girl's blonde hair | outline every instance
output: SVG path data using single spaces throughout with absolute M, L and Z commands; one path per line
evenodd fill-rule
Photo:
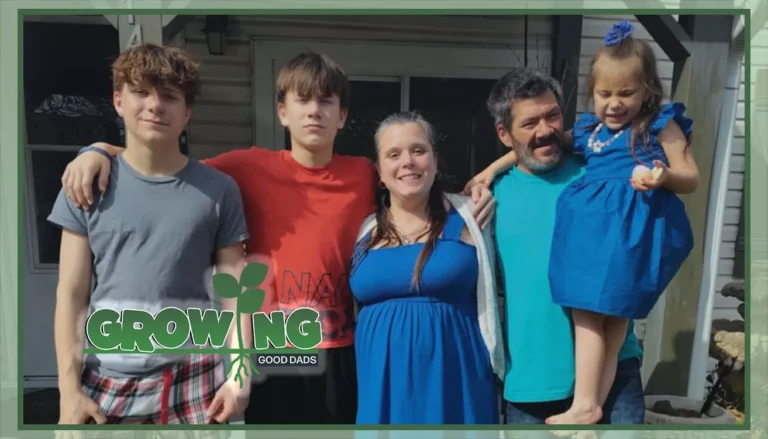
M 593 98 L 596 81 L 596 71 L 595 67 L 598 60 L 608 57 L 613 60 L 625 60 L 633 58 L 639 59 L 641 67 L 638 73 L 640 80 L 644 87 L 644 100 L 639 113 L 632 122 L 629 140 L 629 148 L 633 155 L 637 158 L 635 147 L 639 138 L 641 146 L 648 146 L 650 139 L 649 127 L 660 111 L 664 96 L 663 87 L 658 71 L 656 58 L 649 44 L 643 40 L 635 39 L 628 35 L 614 44 L 602 46 L 594 56 L 590 66 L 590 73 L 588 81 L 588 100 Z

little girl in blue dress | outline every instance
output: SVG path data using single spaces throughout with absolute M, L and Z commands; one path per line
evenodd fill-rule
M 575 153 L 583 155 L 586 161 L 586 173 L 563 190 L 558 201 L 549 272 L 551 292 L 554 303 L 570 309 L 574 324 L 576 361 L 576 379 L 573 402 L 569 410 L 546 420 L 552 424 L 591 424 L 601 421 L 603 405 L 615 377 L 618 354 L 626 334 L 628 319 L 645 319 L 693 248 L 693 235 L 684 205 L 677 194 L 694 192 L 698 185 L 698 170 L 689 149 L 692 121 L 684 115 L 685 107 L 678 103 L 662 105 L 663 90 L 652 49 L 645 42 L 631 37 L 633 29 L 629 23 L 623 21 L 613 26 L 591 64 L 588 91 L 594 102 L 594 113 L 581 114 L 572 131 L 572 146 Z M 490 166 L 477 180 L 488 185 L 499 172 L 518 162 L 513 150 Z

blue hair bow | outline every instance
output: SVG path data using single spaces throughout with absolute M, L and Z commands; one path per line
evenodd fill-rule
M 613 26 L 609 32 L 606 35 L 604 39 L 604 43 L 606 46 L 610 46 L 614 45 L 627 38 L 631 35 L 634 30 L 634 28 L 629 22 L 625 21 L 621 21 Z

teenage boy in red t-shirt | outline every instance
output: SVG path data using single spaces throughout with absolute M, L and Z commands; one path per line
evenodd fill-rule
M 378 176 L 373 163 L 368 158 L 333 154 L 335 136 L 347 118 L 350 96 L 349 83 L 342 69 L 328 57 L 314 53 L 302 53 L 283 66 L 277 78 L 277 109 L 280 122 L 291 134 L 291 150 L 276 151 L 257 147 L 227 152 L 202 162 L 234 178 L 241 190 L 249 234 L 247 249 L 249 256 L 270 264 L 272 272 L 270 290 L 262 309 L 280 309 L 289 313 L 298 307 L 309 307 L 318 311 L 322 317 L 323 340 L 320 346 L 324 370 L 321 374 L 305 375 L 272 376 L 252 389 L 250 402 L 244 416 L 247 424 L 354 424 L 357 410 L 357 389 L 354 344 L 354 305 L 347 278 L 358 230 L 365 217 L 375 211 L 375 192 Z M 69 165 L 62 179 L 64 189 L 76 204 L 89 205 L 90 193 L 86 192 L 98 173 L 100 190 L 104 190 L 109 170 L 108 160 L 99 153 L 82 153 Z M 479 185 L 473 197 L 478 201 L 476 215 L 481 222 L 487 222 L 495 201 L 487 190 L 481 194 Z M 100 147 L 113 156 L 123 149 L 100 143 Z

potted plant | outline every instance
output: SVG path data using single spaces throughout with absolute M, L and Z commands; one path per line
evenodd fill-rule
M 738 422 L 743 422 L 745 406 L 745 372 L 744 365 L 746 352 L 745 335 L 745 290 L 743 282 L 733 282 L 726 285 L 721 292 L 724 297 L 732 297 L 740 301 L 737 310 L 742 320 L 718 320 L 713 322 L 710 346 L 710 356 L 716 359 L 721 363 L 731 361 L 735 363 L 733 368 L 727 374 L 718 369 L 707 377 L 709 392 L 713 401 L 718 405 L 728 410 L 737 418 Z
M 718 360 L 717 365 L 708 376 L 709 385 L 704 400 L 697 400 L 681 396 L 663 395 L 646 396 L 646 424 L 696 424 L 711 425 L 734 424 L 743 421 L 744 401 L 745 328 L 744 320 L 717 320 L 713 322 L 710 346 L 710 356 Z M 737 310 L 744 319 L 744 284 L 735 282 L 724 286 L 722 293 L 724 297 L 734 297 L 742 301 Z
M 674 395 L 650 395 L 645 397 L 646 407 L 645 424 L 666 424 L 689 425 L 697 424 L 706 425 L 717 425 L 734 424 L 738 421 L 735 416 L 725 409 L 713 403 L 702 413 L 701 411 L 705 401 Z

